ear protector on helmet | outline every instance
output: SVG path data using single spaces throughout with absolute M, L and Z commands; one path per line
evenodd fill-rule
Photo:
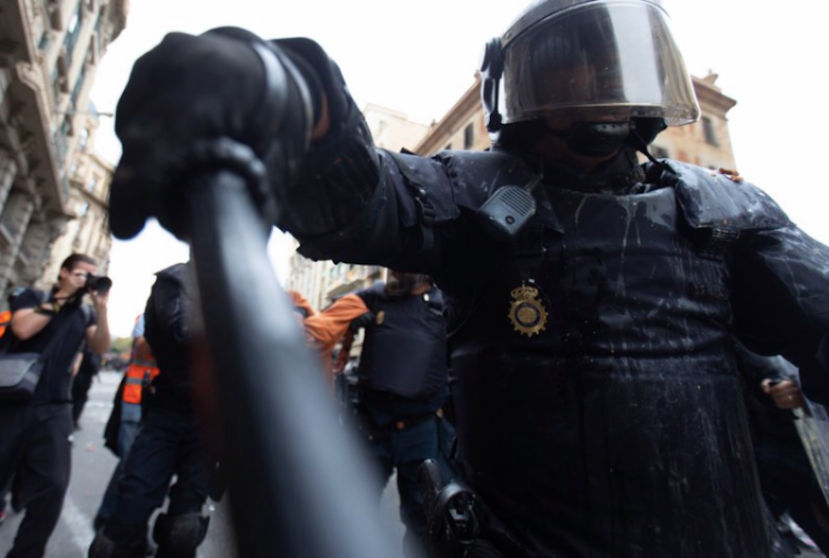
M 499 109 L 500 81 L 503 73 L 504 61 L 504 55 L 500 36 L 489 41 L 485 47 L 481 62 L 480 69 L 482 84 L 482 100 L 485 112 L 485 124 L 488 131 L 492 133 L 500 130 L 502 125 L 502 119 Z

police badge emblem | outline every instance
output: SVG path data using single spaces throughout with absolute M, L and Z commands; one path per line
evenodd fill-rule
M 509 312 L 509 318 L 515 330 L 521 334 L 530 337 L 538 334 L 545 329 L 548 314 L 542 303 L 538 298 L 539 292 L 537 288 L 525 285 L 523 285 L 511 291 L 512 300 Z
M 381 325 L 384 322 L 385 314 L 382 310 L 378 312 L 376 316 L 375 321 L 377 325 Z

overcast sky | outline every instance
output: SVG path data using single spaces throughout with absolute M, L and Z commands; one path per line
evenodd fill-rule
M 199 33 L 216 26 L 233 25 L 247 28 L 265 37 L 308 36 L 318 41 L 340 65 L 359 107 L 370 102 L 407 113 L 410 118 L 426 123 L 441 118 L 473 81 L 481 50 L 486 41 L 503 32 L 520 10 L 524 2 L 485 3 L 478 0 L 421 0 L 416 3 L 391 0 L 304 0 L 300 2 L 241 0 L 220 3 L 191 0 L 132 0 L 126 30 L 108 49 L 97 75 L 91 98 L 101 112 L 113 111 L 135 60 L 171 31 Z M 785 4 L 750 0 L 682 0 L 667 3 L 674 25 L 674 31 L 692 74 L 703 76 L 712 70 L 721 76 L 716 85 L 739 102 L 729 114 L 732 140 L 739 172 L 773 196 L 799 226 L 823 242 L 829 243 L 827 179 L 818 168 L 829 155 L 826 151 L 829 124 L 825 71 L 828 46 L 826 24 L 829 6 L 825 0 L 793 0 Z M 155 271 L 187 258 L 187 249 L 156 226 L 149 226 L 136 240 L 114 243 L 110 273 L 115 282 L 111 297 L 111 328 L 115 335 L 128 335 L 134 318 L 143 309 Z M 111 131 L 112 119 L 102 118 L 96 149 L 114 164 L 120 157 L 120 146 Z M 286 276 L 287 241 L 277 238 L 271 249 L 275 266 L 282 277 Z

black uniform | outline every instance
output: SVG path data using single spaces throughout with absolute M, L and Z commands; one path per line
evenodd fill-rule
M 79 420 L 88 399 L 88 393 L 91 387 L 94 377 L 98 374 L 100 367 L 100 356 L 95 354 L 88 350 L 84 350 L 82 354 L 82 360 L 79 367 L 78 372 L 73 379 L 71 391 L 72 397 L 72 416 L 76 429 L 79 425 Z
M 195 556 L 196 549 L 206 534 L 207 520 L 201 517 L 201 509 L 208 495 L 208 471 L 205 446 L 201 437 L 200 426 L 192 408 L 192 382 L 190 374 L 189 339 L 189 321 L 192 315 L 191 285 L 186 264 L 178 264 L 159 272 L 145 311 L 145 338 L 151 347 L 160 371 L 144 395 L 144 410 L 141 429 L 128 455 L 123 476 L 119 484 L 115 511 L 93 543 L 89 555 L 93 558 L 142 555 L 149 520 L 154 511 L 162 506 L 169 490 L 170 501 L 166 514 L 159 515 L 152 534 L 159 546 L 156 556 L 172 558 Z M 175 474 L 177 482 L 170 488 L 170 482 Z
M 738 344 L 736 348 L 737 363 L 747 382 L 746 390 L 747 406 L 759 476 L 764 498 L 773 516 L 777 518 L 786 513 L 797 523 L 825 554 L 829 551 L 829 507 L 802 442 L 795 423 L 797 418 L 792 411 L 778 408 L 771 397 L 762 390 L 761 385 L 764 380 L 779 381 L 789 379 L 786 365 L 777 357 L 763 357 Z
M 432 288 L 420 295 L 405 294 L 396 296 L 387 294 L 384 284 L 378 283 L 371 288 L 357 293 L 374 315 L 374 321 L 365 327 L 365 336 L 358 369 L 360 391 L 358 413 L 362 434 L 368 439 L 371 452 L 380 470 L 380 477 L 384 486 L 396 468 L 402 520 L 407 527 L 407 537 L 423 538 L 428 530 L 418 483 L 419 466 L 426 459 L 444 462 L 440 450 L 441 442 L 452 436 L 451 427 L 436 414 L 448 397 L 446 324 L 443 312 L 443 297 L 438 289 Z
M 562 173 L 547 177 L 535 193 L 539 211 L 513 245 L 499 248 L 479 228 L 473 214 L 493 190 L 508 184 L 526 185 L 535 173 L 518 155 L 506 153 L 442 153 L 430 159 L 381 153 L 376 154 L 378 178 L 373 222 L 354 224 L 354 238 L 341 242 L 342 234 L 304 242 L 299 250 L 312 257 L 376 263 L 432 274 L 448 297 L 457 330 L 450 340 L 459 440 L 472 476 L 468 479 L 492 511 L 490 534 L 509 554 L 577 556 L 766 556 L 769 546 L 731 343 L 732 330 L 765 343 L 817 374 L 815 355 L 820 338 L 829 330 L 826 299 L 829 251 L 796 228 L 770 199 L 758 189 L 683 163 L 667 162 L 670 170 L 618 194 L 578 192 L 579 178 Z M 435 215 L 432 225 L 420 218 L 412 193 L 424 188 Z M 435 239 L 431 250 L 423 250 L 423 239 Z
M 57 333 L 60 337 L 51 349 L 32 399 L 23 403 L 11 402 L 0 402 L 0 487 L 6 487 L 13 474 L 17 474 L 22 497 L 25 501 L 26 515 L 18 531 L 10 557 L 42 557 L 47 543 L 59 519 L 65 493 L 69 482 L 71 465 L 71 444 L 69 439 L 73 428 L 70 403 L 71 365 L 85 338 L 87 329 L 95 324 L 94 313 L 88 308 L 83 308 L 79 300 L 62 307 L 60 312 L 36 335 L 25 341 L 10 339 L 9 352 L 43 352 Z M 18 296 L 12 304 L 12 312 L 41 305 L 43 297 L 39 292 L 28 289 Z

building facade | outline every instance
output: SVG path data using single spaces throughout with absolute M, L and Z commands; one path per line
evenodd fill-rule
M 68 229 L 70 221 L 85 216 L 82 199 L 92 196 L 101 203 L 105 198 L 112 169 L 89 152 L 98 120 L 89 102 L 89 95 L 100 60 L 108 45 L 124 30 L 128 9 L 127 0 L 4 0 L 0 5 L 0 294 L 3 302 L 10 287 L 53 283 L 56 275 L 50 269 L 53 249 L 64 247 L 54 243 L 67 232 L 72 240 L 69 244 L 105 246 L 108 241 L 93 238 L 92 230 L 106 224 L 101 212 L 93 211 L 99 222 L 93 226 L 76 223 L 77 230 L 85 229 L 85 239 L 78 239 L 78 233 Z M 97 174 L 101 179 L 91 190 L 78 182 L 91 176 L 87 171 Z
M 114 170 L 113 166 L 99 157 L 93 150 L 95 135 L 98 128 L 98 118 L 92 106 L 91 110 L 85 116 L 78 145 L 70 164 L 68 173 L 70 184 L 70 197 L 67 207 L 70 218 L 65 225 L 62 233 L 54 240 L 45 265 L 44 272 L 35 286 L 39 288 L 48 288 L 54 283 L 59 273 L 61 263 L 72 253 L 83 253 L 95 259 L 98 264 L 98 275 L 106 275 L 109 264 L 109 257 L 112 241 L 108 220 L 108 205 L 109 187 Z

